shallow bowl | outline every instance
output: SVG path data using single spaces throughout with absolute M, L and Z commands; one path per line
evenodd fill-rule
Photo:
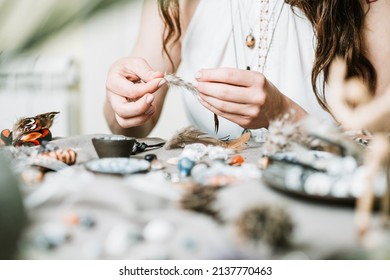
M 131 154 L 134 146 L 136 142 L 136 138 L 121 136 L 106 136 L 102 137 L 98 137 L 92 138 L 92 142 L 96 152 L 99 158 L 116 157 L 124 157 L 128 158 Z

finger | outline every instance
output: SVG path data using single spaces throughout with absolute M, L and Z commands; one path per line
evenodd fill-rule
M 162 78 L 154 79 L 144 83 L 139 83 L 135 84 L 124 77 L 124 76 L 117 73 L 113 75 L 108 79 L 106 87 L 108 90 L 124 97 L 135 99 L 141 98 L 143 96 L 148 93 L 153 93 L 157 91 L 166 81 Z
M 123 97 L 115 94 L 111 92 L 108 95 L 109 100 L 113 109 L 117 115 L 123 118 L 131 118 L 143 115 L 147 113 L 152 104 L 154 97 L 151 93 L 146 95 L 134 102 L 129 102 Z
M 231 113 L 229 113 L 223 112 L 214 107 L 210 104 L 205 101 L 200 99 L 200 103 L 206 108 L 212 112 L 226 119 L 239 125 L 244 128 L 252 128 L 250 125 L 250 120 L 247 116 Z
M 145 124 L 153 115 L 155 111 L 150 112 L 152 113 L 142 115 L 132 118 L 128 119 L 120 117 L 122 116 L 116 115 L 115 116 L 116 120 L 119 126 L 120 126 L 123 128 L 127 128 L 139 126 Z
M 253 92 L 249 92 L 248 89 L 249 88 L 237 86 L 212 82 L 196 82 L 196 87 L 199 92 L 205 95 L 226 101 L 231 102 L 243 104 L 260 102 L 261 93 L 259 92 L 253 95 Z
M 143 81 L 146 82 L 150 81 L 157 78 L 162 78 L 164 77 L 164 73 L 157 71 L 153 70 L 146 60 L 141 58 L 135 57 L 131 57 L 126 59 L 124 65 L 125 69 L 129 74 L 133 74 L 133 73 Z
M 260 108 L 251 104 L 243 104 L 225 101 L 214 97 L 205 95 L 201 93 L 199 95 L 200 99 L 206 102 L 219 111 L 224 113 L 233 114 L 251 117 L 256 117 L 260 112 Z
M 265 77 L 260 73 L 255 71 L 251 71 L 233 68 L 217 68 L 215 69 L 204 69 L 200 70 L 196 73 L 195 78 L 200 82 L 215 82 L 229 84 L 239 86 L 250 86 L 256 83 L 264 83 Z

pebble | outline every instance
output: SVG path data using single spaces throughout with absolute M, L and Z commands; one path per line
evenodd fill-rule
M 195 163 L 194 161 L 188 158 L 184 157 L 185 158 L 181 158 L 178 162 L 178 166 L 180 177 L 186 177 L 190 176 L 192 168 L 194 167 Z
M 154 161 L 152 160 L 157 160 L 157 155 L 155 154 L 146 154 L 144 158 L 146 160 L 150 162 Z
M 174 230 L 172 224 L 164 220 L 160 219 L 155 219 L 146 224 L 143 231 L 143 236 L 145 240 L 145 241 L 152 242 L 163 242 L 168 240 L 172 235 Z
M 240 166 L 245 162 L 244 158 L 240 155 L 236 155 L 232 157 L 229 161 L 229 165 Z

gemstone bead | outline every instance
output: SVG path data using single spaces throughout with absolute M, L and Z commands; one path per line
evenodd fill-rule
M 156 154 L 146 154 L 144 158 L 146 160 L 150 162 L 152 162 L 152 161 L 157 159 L 157 158 Z
M 178 167 L 180 175 L 180 177 L 187 177 L 190 175 L 191 171 L 195 164 L 195 162 L 194 161 L 189 159 L 190 158 L 183 157 L 185 158 L 181 158 L 178 163 Z
M 245 160 L 244 159 L 241 155 L 238 155 L 234 156 L 230 159 L 229 164 L 230 165 L 239 166 L 243 165 L 241 164 L 244 163 Z

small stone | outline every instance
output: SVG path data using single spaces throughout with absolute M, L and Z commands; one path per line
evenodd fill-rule
M 157 155 L 155 154 L 146 154 L 144 158 L 146 160 L 150 162 L 152 162 L 152 161 L 157 159 Z
M 80 217 L 80 225 L 82 225 L 84 227 L 90 229 L 88 228 L 93 228 L 96 224 L 96 223 L 95 219 L 88 215 L 87 215 Z
M 151 169 L 154 171 L 161 170 L 165 168 L 164 164 L 160 160 L 154 159 L 156 160 L 152 160 L 151 163 Z
M 169 158 L 166 162 L 171 165 L 177 165 L 179 160 L 177 157 L 171 157 L 173 158 Z
M 188 158 L 184 157 L 185 158 L 181 158 L 178 163 L 178 166 L 180 177 L 188 177 L 191 173 L 192 168 L 194 167 L 195 163 L 194 161 Z
M 247 47 L 252 49 L 255 45 L 255 39 L 253 35 L 251 34 L 250 34 L 246 36 L 246 45 Z
M 240 166 L 244 163 L 245 160 L 244 159 L 241 155 L 238 155 L 234 156 L 230 159 L 229 164 L 229 165 Z
M 229 150 L 219 146 L 209 146 L 208 149 L 208 155 L 210 160 L 227 160 L 230 153 L 230 151 Z
M 152 242 L 163 242 L 168 240 L 172 234 L 173 232 L 173 228 L 172 224 L 164 220 L 159 219 L 155 219 L 155 220 L 150 221 L 145 227 L 143 231 L 143 237 L 145 241 Z

